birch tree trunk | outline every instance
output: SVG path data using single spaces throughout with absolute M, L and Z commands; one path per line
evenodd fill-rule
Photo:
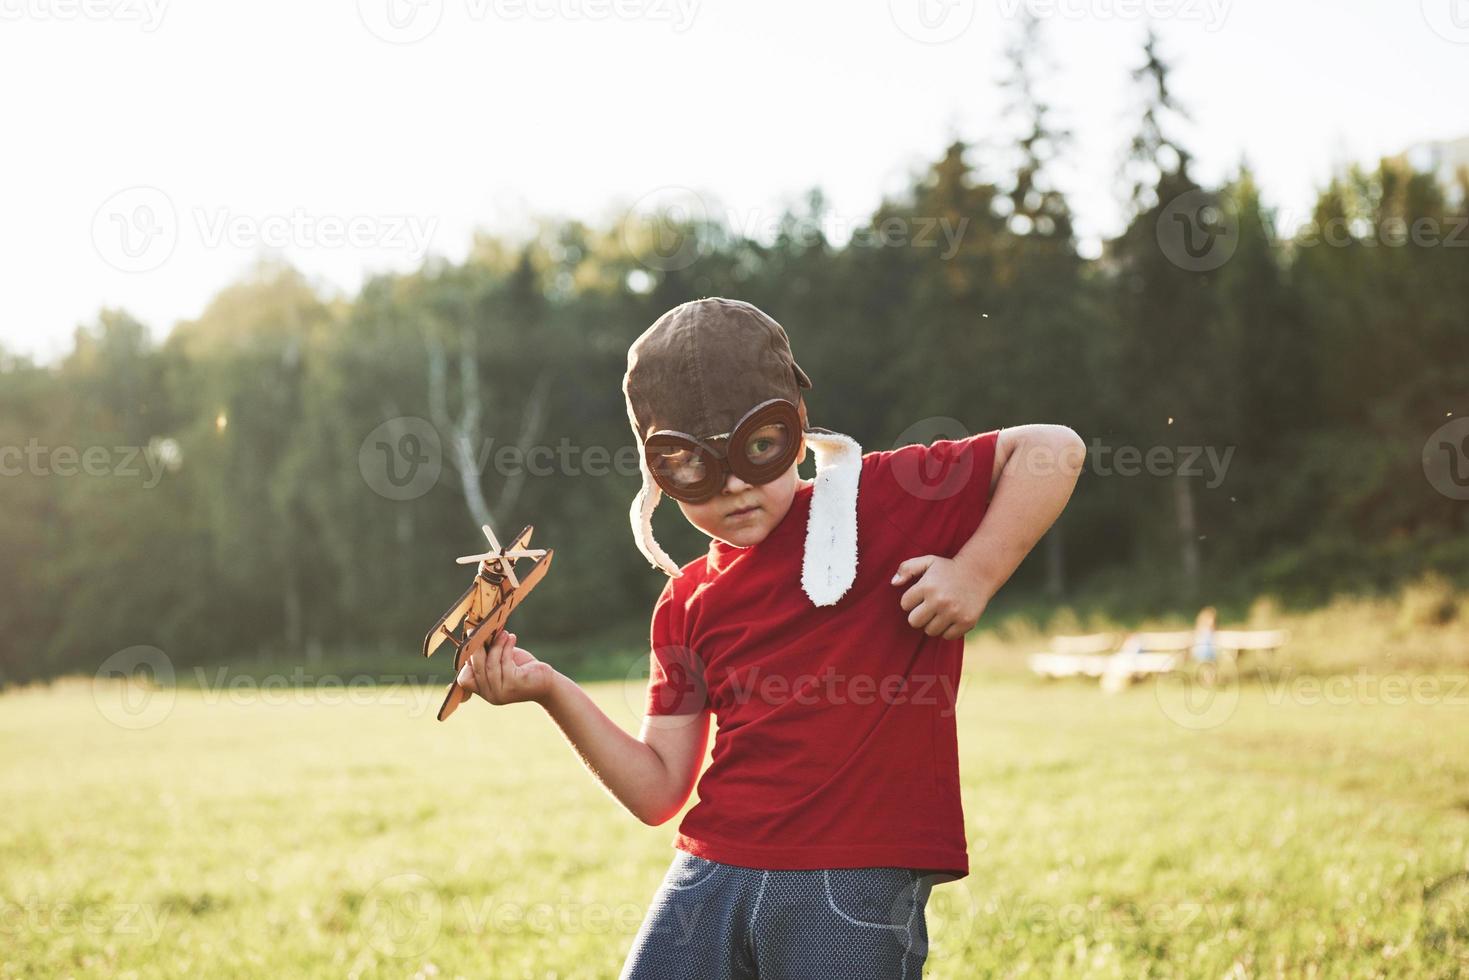
M 449 412 L 446 394 L 448 386 L 448 356 L 441 341 L 431 335 L 426 341 L 428 357 L 428 394 L 431 419 L 444 444 L 446 461 L 458 477 L 458 485 L 470 516 L 476 526 L 496 524 L 483 487 L 481 461 L 476 455 L 479 447 L 493 445 L 485 436 L 482 421 L 484 416 L 483 395 L 478 372 L 477 346 L 472 332 L 465 331 L 457 360 L 459 379 L 459 414 L 454 418 Z M 503 519 L 513 514 L 527 476 L 524 462 L 542 432 L 550 385 L 549 371 L 542 371 L 525 396 L 521 426 L 515 443 L 521 465 L 506 476 L 494 508 Z

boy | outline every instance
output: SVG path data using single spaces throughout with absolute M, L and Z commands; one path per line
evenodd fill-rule
M 711 764 L 698 782 L 699 800 L 680 824 L 675 857 L 623 966 L 624 978 L 919 977 L 928 950 L 924 909 L 932 883 L 968 874 L 953 712 L 966 631 L 1066 504 L 1079 473 L 1084 446 L 1074 432 L 1061 426 L 1025 426 L 867 454 L 848 436 L 808 426 L 801 390 L 811 386 L 779 324 L 751 304 L 711 297 L 667 312 L 633 344 L 623 385 L 631 423 L 642 450 L 643 485 L 630 514 L 639 549 L 671 578 L 654 606 L 647 712 L 636 739 L 606 717 L 574 683 L 514 645 L 514 633 L 472 653 L 459 681 L 493 703 L 540 702 L 610 792 L 646 824 L 661 824 L 682 809 L 695 785 L 713 716 L 718 722 Z M 712 540 L 708 554 L 678 568 L 652 538 L 651 513 L 664 492 Z M 809 447 L 816 454 L 817 478 L 805 482 L 796 472 Z

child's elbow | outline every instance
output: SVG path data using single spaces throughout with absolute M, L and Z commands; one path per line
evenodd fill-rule
M 1025 457 L 1036 461 L 1037 473 L 1056 474 L 1073 481 L 1079 476 L 1083 467 L 1086 453 L 1086 445 L 1080 436 L 1068 426 L 1052 424 L 1027 425 L 1021 445 L 1025 448 Z
M 680 810 L 687 797 L 678 797 L 662 786 L 655 790 L 650 789 L 624 801 L 625 807 L 644 824 L 655 827 L 664 824 L 674 817 Z
M 644 804 L 630 808 L 634 815 L 644 824 L 651 827 L 659 826 L 669 821 L 678 811 L 678 807 L 670 807 L 666 805 L 648 805 Z
M 1056 452 L 1063 472 L 1073 479 L 1079 476 L 1083 468 L 1086 455 L 1086 444 L 1079 434 L 1068 426 L 1054 426 L 1055 431 Z

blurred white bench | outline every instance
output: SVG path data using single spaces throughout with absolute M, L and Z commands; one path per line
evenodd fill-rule
M 1204 635 L 1194 630 L 1130 633 L 1119 644 L 1117 633 L 1107 633 L 1053 637 L 1050 650 L 1030 655 L 1026 661 L 1032 672 L 1043 678 L 1096 677 L 1105 690 L 1119 690 L 1140 679 L 1177 670 L 1183 666 Z M 1237 661 L 1242 654 L 1253 651 L 1272 651 L 1284 646 L 1289 636 L 1286 630 L 1215 630 L 1211 635 L 1217 658 Z
M 1273 651 L 1282 648 L 1289 638 L 1289 632 L 1285 630 L 1219 630 L 1214 632 L 1214 645 L 1221 654 L 1228 652 L 1236 657 L 1240 654 L 1252 651 Z
M 1028 660 L 1031 671 L 1043 677 L 1058 678 L 1077 676 L 1100 677 L 1105 670 L 1107 662 L 1118 643 L 1117 634 L 1102 633 L 1079 636 L 1057 636 L 1052 638 L 1050 651 L 1031 655 Z

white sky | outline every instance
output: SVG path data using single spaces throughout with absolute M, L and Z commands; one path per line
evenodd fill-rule
M 851 227 L 955 136 L 982 141 L 1007 133 L 995 80 L 1019 0 L 260 0 L 0 0 L 0 189 L 1 345 L 50 359 L 69 347 L 71 330 L 106 306 L 123 306 L 162 335 L 176 320 L 193 316 L 279 235 L 286 258 L 326 287 L 354 291 L 367 271 L 416 268 L 424 250 L 461 259 L 475 227 L 514 228 L 531 212 L 601 220 L 668 185 L 698 189 L 740 227 L 760 228 L 813 184 L 825 189 L 839 222 Z M 1298 221 L 1334 167 L 1469 131 L 1469 0 L 1026 0 L 1044 15 L 1055 72 L 1047 84 L 1060 121 L 1074 130 L 1073 168 L 1058 174 L 1089 237 L 1119 228 L 1118 164 L 1133 127 L 1128 69 L 1138 62 L 1144 10 L 1153 12 L 1176 68 L 1176 89 L 1196 120 L 1187 137 L 1205 181 L 1218 179 L 1247 157 L 1272 202 Z M 321 241 L 350 219 L 355 242 Z

